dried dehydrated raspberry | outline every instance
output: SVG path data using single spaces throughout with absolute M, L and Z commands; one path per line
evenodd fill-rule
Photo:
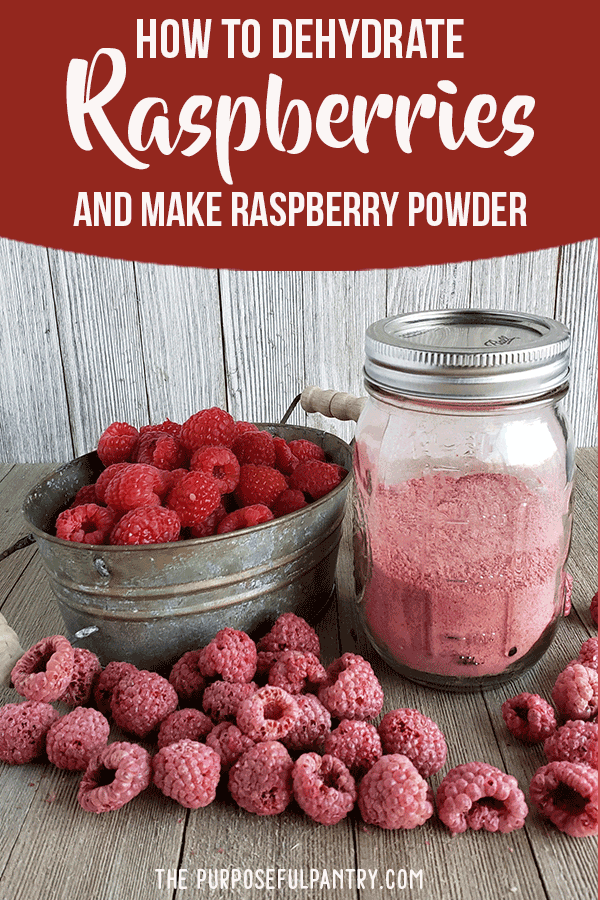
M 203 741 L 213 728 L 213 722 L 207 715 L 195 708 L 183 708 L 170 713 L 160 724 L 157 741 L 159 749 L 184 738 L 199 742 Z
M 561 831 L 575 837 L 594 835 L 598 833 L 598 772 L 589 766 L 562 760 L 550 762 L 536 771 L 530 783 L 530 798 L 541 814 L 550 820 Z
M 323 448 L 311 441 L 304 439 L 296 439 L 288 442 L 288 446 L 299 462 L 303 462 L 309 460 L 325 461 L 326 457 Z
M 273 444 L 275 452 L 275 466 L 285 475 L 289 475 L 299 463 L 299 461 L 290 448 L 288 444 L 281 436 L 273 436 Z
M 46 749 L 49 761 L 59 768 L 71 771 L 85 771 L 92 756 L 98 753 L 107 744 L 110 728 L 108 720 L 98 711 L 90 708 L 78 707 L 54 723 L 48 731 L 46 739 Z
M 100 473 L 95 483 L 95 490 L 98 504 L 102 504 L 105 503 L 105 491 L 112 480 L 119 472 L 128 467 L 132 463 L 122 462 L 110 465 Z
M 227 515 L 225 507 L 222 502 L 213 513 L 212 513 L 202 522 L 190 528 L 189 532 L 191 538 L 200 538 L 215 535 L 220 524 Z
M 258 651 L 277 653 L 287 650 L 297 650 L 309 652 L 320 658 L 320 644 L 318 636 L 315 631 L 306 620 L 292 613 L 285 613 L 280 615 L 268 633 L 260 639 L 257 645 Z
M 259 651 L 257 653 L 257 663 L 256 676 L 264 680 L 265 676 L 267 677 L 271 667 L 274 664 L 281 654 L 281 652 Z
M 346 718 L 364 720 L 376 717 L 382 709 L 384 696 L 383 691 L 370 664 L 361 656 L 350 653 L 346 653 L 327 667 L 325 680 L 320 686 L 317 695 L 319 699 L 335 718 L 342 719 Z
M 299 805 L 308 816 L 321 824 L 328 825 L 335 824 L 343 819 L 353 807 L 357 797 L 356 784 L 348 769 L 338 757 L 326 754 L 322 757 L 315 753 L 305 753 L 297 759 L 292 773 L 294 797 Z
M 101 505 L 98 502 L 98 498 L 96 492 L 96 484 L 87 484 L 80 488 L 71 502 L 69 508 L 72 509 L 82 505 L 93 504 Z
M 186 463 L 187 454 L 178 437 L 155 428 L 141 433 L 135 456 L 135 462 L 151 465 L 161 470 L 171 471 L 181 467 Z
M 251 527 L 273 519 L 274 515 L 270 509 L 262 504 L 255 504 L 234 511 L 223 518 L 217 528 L 217 534 L 223 534 L 230 533 L 245 528 Z
M 510 732 L 520 740 L 531 743 L 542 741 L 549 737 L 556 729 L 556 718 L 553 708 L 542 698 L 538 695 L 525 692 L 506 700 L 502 706 L 502 716 Z
M 178 696 L 174 688 L 166 679 L 154 672 L 143 670 L 125 675 L 119 680 L 113 692 L 111 703 L 111 711 L 115 723 L 124 730 L 143 738 L 155 730 L 166 716 L 178 707 Z
M 138 671 L 133 664 L 121 661 L 110 661 L 100 674 L 94 688 L 94 700 L 99 711 L 103 713 L 107 717 L 111 715 L 111 704 L 113 693 L 117 685 L 122 678 Z
M 0 760 L 6 763 L 19 765 L 28 763 L 44 754 L 45 748 L 46 734 L 53 723 L 59 719 L 60 713 L 47 702 L 33 701 L 26 701 L 21 703 L 10 703 L 0 707 Z
M 220 758 L 214 750 L 202 743 L 184 738 L 161 748 L 154 757 L 152 762 L 154 783 L 162 793 L 187 808 L 195 809 L 207 806 L 214 800 L 220 776 Z
M 113 528 L 110 535 L 110 545 L 141 545 L 170 542 L 178 540 L 182 528 L 178 514 L 173 510 L 158 506 L 144 506 L 132 510 L 124 515 Z
M 331 728 L 331 715 L 320 702 L 317 697 L 311 694 L 294 696 L 300 710 L 300 713 L 291 730 L 280 740 L 292 752 L 304 752 L 319 751 L 323 746 L 325 739 Z
M 592 669 L 598 670 L 598 637 L 592 637 L 583 642 L 577 661 L 578 663 Z
M 201 703 L 206 681 L 200 672 L 198 666 L 198 662 L 201 650 L 186 651 L 176 662 L 171 669 L 168 679 L 175 689 L 182 704 L 186 706 L 192 705 L 199 707 Z
M 141 507 L 160 506 L 165 484 L 161 472 L 156 467 L 139 463 L 133 463 L 119 470 L 104 489 L 104 501 L 113 509 L 124 512 Z
M 590 615 L 593 622 L 598 626 L 598 590 L 591 599 L 590 606 Z
M 89 703 L 95 683 L 102 672 L 102 666 L 97 656 L 89 650 L 75 647 L 74 652 L 74 659 L 72 677 L 65 691 L 59 699 L 71 707 L 85 706 Z
M 292 694 L 299 694 L 316 687 L 325 680 L 325 670 L 315 655 L 306 651 L 286 650 L 281 653 L 277 660 L 269 669 L 268 684 L 279 687 Z
M 266 686 L 259 689 L 239 705 L 236 718 L 236 722 L 239 728 L 257 742 L 262 741 L 279 740 L 289 733 L 300 716 L 300 709 L 294 697 L 279 687 Z
M 306 507 L 308 504 L 302 492 L 297 490 L 287 489 L 282 492 L 276 499 L 273 504 L 272 509 L 274 515 L 277 519 L 282 516 Z
M 254 682 L 234 683 L 223 681 L 215 681 L 208 685 L 204 691 L 203 704 L 204 712 L 217 724 L 227 720 L 233 722 L 236 718 L 238 709 L 241 702 L 253 694 L 258 688 Z
M 569 573 L 563 570 L 562 583 L 562 587 L 564 599 L 563 614 L 564 616 L 568 616 L 571 612 L 572 604 L 573 576 Z
M 325 462 L 310 459 L 300 463 L 293 471 L 289 480 L 290 488 L 297 489 L 310 496 L 312 500 L 317 500 L 326 495 L 341 483 L 347 472 L 341 467 Z
M 43 639 L 31 647 L 17 662 L 11 671 L 11 680 L 16 691 L 26 699 L 47 702 L 58 700 L 67 688 L 73 675 L 74 653 L 73 648 L 67 638 L 61 635 L 54 635 Z
M 58 515 L 56 522 L 56 536 L 64 540 L 88 544 L 104 544 L 107 540 L 115 521 L 115 514 L 112 510 L 94 503 L 89 503 L 66 509 Z
M 238 485 L 240 474 L 240 465 L 233 451 L 225 447 L 215 446 L 203 446 L 194 451 L 190 461 L 190 470 L 201 472 L 215 480 L 221 494 L 231 493 Z
M 444 736 L 435 722 L 415 709 L 400 708 L 385 714 L 378 728 L 384 753 L 398 753 L 407 756 L 424 778 L 428 778 L 442 768 L 446 760 L 447 748 Z
M 387 829 L 411 829 L 422 824 L 432 816 L 434 810 L 431 789 L 407 757 L 401 754 L 392 754 L 381 757 L 364 776 L 359 786 L 358 803 L 361 814 L 365 822 Z
M 289 487 L 284 475 L 276 469 L 263 465 L 245 464 L 240 467 L 240 477 L 238 485 L 234 493 L 235 498 L 240 507 L 252 506 L 258 504 L 264 505 L 270 508 L 279 495 Z
M 221 772 L 227 772 L 240 756 L 256 743 L 247 735 L 243 734 L 237 726 L 231 722 L 222 721 L 215 726 L 206 738 L 206 744 L 212 748 L 218 755 L 221 761 Z
M 211 477 L 199 472 L 189 472 L 176 482 L 168 494 L 166 501 L 166 505 L 177 512 L 183 528 L 192 527 L 201 523 L 221 505 L 221 494 L 217 482 Z
M 228 783 L 231 796 L 240 807 L 258 815 L 276 815 L 284 811 L 293 797 L 292 776 L 293 762 L 286 748 L 279 741 L 269 740 L 254 745 L 244 752 L 230 770 Z
M 219 676 L 225 681 L 234 682 L 250 682 L 255 673 L 257 652 L 255 643 L 246 633 L 236 629 L 226 627 L 218 632 L 200 654 L 198 664 L 201 674 L 208 678 Z
M 198 412 L 189 417 L 181 428 L 180 437 L 185 447 L 190 451 L 205 445 L 219 445 L 231 448 L 235 437 L 235 422 L 229 413 L 217 407 L 213 407 Z
M 324 752 L 340 759 L 355 777 L 361 776 L 370 769 L 382 755 L 382 743 L 378 731 L 372 724 L 357 720 L 343 720 L 337 727 L 326 736 L 324 744 Z
M 249 431 L 237 438 L 233 446 L 233 449 L 240 464 L 250 464 L 274 467 L 276 463 L 276 454 L 273 437 L 269 432 L 263 431 Z
M 544 744 L 544 751 L 549 761 L 565 760 L 589 765 L 597 769 L 598 765 L 598 726 L 597 722 L 577 720 L 570 720 L 560 727 L 551 735 L 547 738 Z
M 552 697 L 559 712 L 567 719 L 574 719 L 591 720 L 598 712 L 598 674 L 595 670 L 574 662 L 567 666 L 558 676 L 552 691 Z
M 112 422 L 104 431 L 98 440 L 97 454 L 103 465 L 108 466 L 116 463 L 129 461 L 133 458 L 139 438 L 139 433 L 137 429 L 125 422 Z
M 468 827 L 477 830 L 483 829 L 493 832 L 509 832 L 522 827 L 528 811 L 524 796 L 515 778 L 486 763 L 476 761 L 457 766 L 448 772 L 438 787 L 436 798 L 439 817 L 453 834 L 464 832 Z
M 92 757 L 81 781 L 78 793 L 78 801 L 85 810 L 98 813 L 119 809 L 150 785 L 152 774 L 151 757 L 147 750 L 137 744 L 126 742 L 114 742 Z

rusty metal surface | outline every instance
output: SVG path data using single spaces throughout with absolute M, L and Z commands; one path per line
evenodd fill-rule
M 198 539 L 134 547 L 84 545 L 61 540 L 50 534 L 55 518 L 82 485 L 93 482 L 103 468 L 94 452 L 72 461 L 35 486 L 26 499 L 22 511 L 36 542 L 70 638 L 85 629 L 87 633 L 77 642 L 97 654 L 104 664 L 113 659 L 125 659 L 142 668 L 162 669 L 184 652 L 207 643 L 221 627 L 231 626 L 256 635 L 265 632 L 279 614 L 291 611 L 315 621 L 323 611 L 334 592 L 335 572 L 345 502 L 351 475 L 329 494 L 296 513 L 242 531 Z M 338 437 L 310 428 L 269 424 L 259 426 L 288 440 L 307 438 L 322 446 L 330 459 L 351 471 L 351 448 Z

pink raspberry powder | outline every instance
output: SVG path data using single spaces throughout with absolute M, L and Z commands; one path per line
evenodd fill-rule
M 368 632 L 386 657 L 404 673 L 417 677 L 423 673 L 460 678 L 498 674 L 530 652 L 537 642 L 546 638 L 562 605 L 562 596 L 558 597 L 556 574 L 566 555 L 562 526 L 565 500 L 538 496 L 514 475 L 478 473 L 457 478 L 439 474 L 390 486 L 377 482 L 377 475 L 360 456 L 361 448 L 357 448 L 358 485 L 370 476 L 375 486 L 369 499 L 365 486 L 363 497 L 368 504 L 369 535 L 357 535 L 359 566 L 365 575 L 364 612 Z
M 163 794 L 175 800 L 184 807 L 194 809 L 207 806 L 215 799 L 216 791 L 220 776 L 220 760 L 218 754 L 211 748 L 201 743 L 187 739 L 182 739 L 160 749 L 153 759 L 153 781 Z

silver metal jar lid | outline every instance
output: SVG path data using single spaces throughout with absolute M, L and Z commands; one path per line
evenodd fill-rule
M 370 325 L 366 333 L 365 379 L 373 386 L 396 394 L 452 400 L 471 400 L 522 399 L 539 396 L 568 384 L 570 336 L 567 328 L 555 320 L 525 313 L 496 310 L 456 309 L 410 313 L 381 320 Z

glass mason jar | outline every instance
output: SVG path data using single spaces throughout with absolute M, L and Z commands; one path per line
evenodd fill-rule
M 516 677 L 538 661 L 550 644 L 565 603 L 565 567 L 570 541 L 574 451 L 570 428 L 561 404 L 569 385 L 569 332 L 554 320 L 520 313 L 476 310 L 448 310 L 404 315 L 376 322 L 367 329 L 365 375 L 368 399 L 357 423 L 354 463 L 355 487 L 354 510 L 355 577 L 363 627 L 375 648 L 393 668 L 417 683 L 452 690 L 492 687 Z

